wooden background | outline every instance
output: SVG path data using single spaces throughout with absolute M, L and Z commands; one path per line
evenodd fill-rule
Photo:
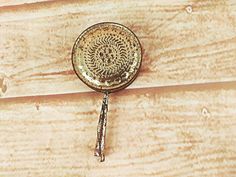
M 147 0 L 143 1 L 133 0 L 96 0 L 0 0 L 0 177 L 131 177 L 158 176 L 162 177 L 205 176 L 236 177 L 236 0 Z M 105 21 L 114 21 L 125 25 L 132 29 L 139 38 L 143 47 L 143 62 L 140 74 L 133 84 L 123 91 L 112 94 L 109 105 L 106 155 L 106 161 L 100 164 L 93 154 L 96 136 L 96 128 L 102 100 L 102 94 L 94 92 L 86 86 L 78 79 L 73 71 L 71 63 L 71 49 L 76 38 L 83 30 L 93 24 Z

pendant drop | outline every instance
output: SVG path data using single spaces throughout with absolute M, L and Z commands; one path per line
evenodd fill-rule
M 105 153 L 104 155 L 105 143 L 106 131 L 107 119 L 108 105 L 108 101 L 109 93 L 105 91 L 103 99 L 102 106 L 99 118 L 97 129 L 97 137 L 95 149 L 94 155 L 100 157 L 100 161 L 102 162 L 105 161 Z

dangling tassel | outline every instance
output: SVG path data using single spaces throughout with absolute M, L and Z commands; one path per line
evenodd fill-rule
M 102 106 L 99 118 L 97 129 L 97 137 L 95 151 L 94 155 L 100 157 L 100 162 L 101 162 L 105 161 L 105 157 L 104 153 L 105 143 L 106 127 L 107 121 L 108 103 L 109 92 L 105 92 L 104 94 Z

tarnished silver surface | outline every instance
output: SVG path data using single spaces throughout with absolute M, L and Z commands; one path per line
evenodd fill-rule
M 120 90 L 128 86 L 136 77 L 140 67 L 142 58 L 140 42 L 133 32 L 126 27 L 120 24 L 109 22 L 104 22 L 92 26 L 83 31 L 76 41 L 73 48 L 72 55 L 72 61 L 75 72 L 80 79 L 91 88 L 97 91 L 103 92 L 104 94 L 103 102 L 100 114 L 97 130 L 97 139 L 95 149 L 95 156 L 99 156 L 101 162 L 105 160 L 104 150 L 105 148 L 105 140 L 108 105 L 108 94 L 112 92 Z
M 105 159 L 104 149 L 105 147 L 105 143 L 106 127 L 107 121 L 108 103 L 108 92 L 105 92 L 104 96 L 101 110 L 98 124 L 97 131 L 97 139 L 95 148 L 95 152 L 94 155 L 100 157 L 100 161 L 103 162 Z
M 141 46 L 136 36 L 127 28 L 122 25 L 114 23 L 110 23 L 100 23 L 92 26 L 85 30 L 77 39 L 73 48 L 72 56 L 72 60 L 75 71 L 80 79 L 86 84 L 90 87 L 98 91 L 104 92 L 106 90 L 112 92 L 123 88 L 129 85 L 134 79 L 138 72 L 139 68 L 141 64 Z

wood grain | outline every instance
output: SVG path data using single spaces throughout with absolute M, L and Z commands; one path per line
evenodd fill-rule
M 24 176 L 45 177 L 62 176 L 71 177 L 75 176 L 88 177 L 104 177 L 117 176 L 128 177 L 137 176 L 141 177 L 154 176 L 169 177 L 198 176 L 213 176 L 232 177 L 236 175 L 236 109 L 236 82 L 230 83 L 212 84 L 184 87 L 185 86 L 127 90 L 111 95 L 109 106 L 107 140 L 106 152 L 107 156 L 105 163 L 99 163 L 93 155 L 93 149 L 95 144 L 97 120 L 102 99 L 102 95 L 97 93 L 89 93 L 69 94 L 53 96 L 29 97 L 1 99 L 0 104 L 1 113 L 0 118 L 0 176 L 8 177 L 13 176 L 19 177 Z
M 203 176 L 232 177 L 236 176 L 236 20 L 236 4 L 234 0 L 157 0 L 136 1 L 114 0 L 107 1 L 103 0 L 0 0 L 0 98 L 0 156 L 0 176 L 7 177 L 130 177 L 159 177 L 199 177 Z M 106 156 L 106 163 L 100 163 L 93 155 L 96 137 L 96 128 L 102 100 L 102 94 L 93 92 L 79 81 L 72 69 L 71 60 L 71 49 L 76 38 L 84 29 L 93 24 L 103 21 L 114 21 L 125 25 L 134 31 L 139 38 L 143 48 L 143 63 L 139 76 L 129 88 L 110 96 L 109 105 Z
M 77 78 L 72 69 L 71 62 L 71 49 L 76 38 L 84 29 L 93 24 L 103 21 L 113 21 L 124 24 L 133 30 L 139 38 L 143 47 L 143 64 L 139 77 L 129 88 L 138 88 L 177 85 L 200 83 L 208 83 L 226 81 L 235 81 L 236 75 L 236 6 L 235 1 L 231 0 L 207 1 L 185 1 L 175 0 L 168 2 L 164 0 L 158 1 L 149 0 L 145 1 L 105 1 L 101 0 L 97 1 L 53 1 L 0 7 L 0 87 L 0 94 L 3 97 L 13 97 L 35 95 L 44 95 L 92 91 Z

